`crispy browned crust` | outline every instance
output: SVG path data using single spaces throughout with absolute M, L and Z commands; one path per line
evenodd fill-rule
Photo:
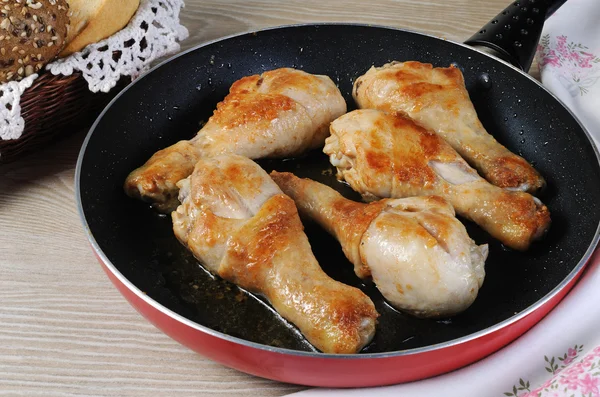
M 443 163 L 460 164 L 466 169 L 470 168 L 463 159 L 438 135 L 420 126 L 406 116 L 371 110 L 357 110 L 338 119 L 331 127 L 336 136 L 349 136 L 338 145 L 354 156 L 352 169 L 340 171 L 340 175 L 356 190 L 362 194 L 377 197 L 405 197 L 419 195 L 439 195 L 448 200 L 459 214 L 475 222 L 507 246 L 517 250 L 526 250 L 532 242 L 542 237 L 551 225 L 549 209 L 528 193 L 506 190 L 490 184 L 478 177 L 469 183 L 453 185 L 440 177 L 430 165 L 432 161 Z M 350 133 L 344 129 L 359 124 L 365 128 Z M 369 125 L 364 120 L 372 121 Z
M 233 83 L 229 94 L 218 105 L 212 116 L 192 140 L 160 151 L 130 175 L 125 183 L 125 190 L 128 195 L 150 202 L 156 208 L 167 213 L 177 205 L 177 182 L 191 173 L 199 157 L 229 153 L 234 153 L 253 158 L 276 157 L 292 157 L 323 144 L 327 134 L 329 123 L 347 109 L 340 91 L 329 78 L 309 74 L 296 69 L 282 68 L 265 72 L 261 75 L 247 76 Z
M 141 167 L 131 172 L 124 183 L 124 189 L 127 195 L 152 203 L 157 210 L 167 213 L 175 209 L 179 203 L 177 197 L 178 193 L 177 182 L 191 174 L 199 157 L 199 153 L 189 141 L 181 141 L 157 152 Z
M 334 324 L 337 331 L 333 340 L 329 339 L 333 334 L 326 335 L 320 327 L 302 328 L 308 340 L 316 346 L 332 353 L 355 353 L 361 342 L 361 322 L 366 318 L 376 319 L 378 315 L 371 301 L 365 298 L 359 290 L 340 284 L 316 283 L 309 292 L 301 286 L 301 281 L 290 278 L 282 279 L 274 275 L 282 265 L 276 255 L 289 249 L 303 233 L 303 226 L 300 220 L 293 200 L 282 194 L 273 197 L 267 201 L 254 218 L 244 225 L 228 244 L 227 265 L 222 267 L 219 275 L 224 278 L 253 291 L 265 293 L 276 308 L 278 302 L 295 302 L 296 309 L 301 311 L 305 322 L 319 325 L 326 317 L 329 323 Z M 291 263 L 283 266 L 293 266 Z
M 182 191 L 182 204 L 172 214 L 175 235 L 211 272 L 248 290 L 265 296 L 279 314 L 297 327 L 316 348 L 328 353 L 356 353 L 373 337 L 378 314 L 372 301 L 360 290 L 333 280 L 323 272 L 313 255 L 294 201 L 280 191 L 258 165 L 241 156 L 223 155 L 204 158 L 198 162 L 191 176 L 180 184 Z M 258 203 L 252 200 L 260 196 Z M 266 191 L 273 192 L 263 197 Z M 259 208 L 249 209 L 258 204 Z
M 487 133 L 477 118 L 464 83 L 464 78 L 460 70 L 453 66 L 446 68 L 435 68 L 430 64 L 411 61 L 401 63 L 395 62 L 376 69 L 372 69 L 355 81 L 353 94 L 360 107 L 377 109 L 390 113 L 399 113 L 406 114 L 428 128 L 432 128 L 440 135 L 491 183 L 497 186 L 524 189 L 531 193 L 536 193 L 546 185 L 543 177 L 523 158 L 511 152 Z M 450 126 L 444 125 L 440 128 L 433 128 L 430 117 L 424 112 L 432 108 L 442 109 L 444 113 L 460 119 L 462 111 L 466 111 L 475 118 L 465 124 L 475 130 L 474 141 L 460 137 L 461 132 L 455 130 Z M 381 96 L 377 89 L 385 84 L 393 84 L 394 90 L 392 95 Z
M 248 97 L 248 93 L 236 93 L 229 94 L 222 102 L 217 105 L 217 108 L 213 114 L 211 121 L 219 125 L 225 130 L 234 128 L 241 125 L 258 122 L 263 122 L 267 123 L 277 118 L 280 112 L 284 111 L 288 111 L 296 107 L 296 103 L 291 98 L 281 95 L 276 94 L 272 95 L 266 94 L 260 94 L 252 97 Z
M 360 258 L 359 247 L 362 237 L 374 219 L 379 215 L 386 205 L 384 200 L 371 203 L 367 205 L 347 200 L 340 195 L 338 200 L 334 202 L 330 209 L 331 213 L 331 217 L 337 219 L 333 230 L 328 231 L 339 239 L 343 243 L 342 248 L 347 258 L 353 263 L 355 272 L 358 277 L 364 279 L 371 276 L 371 272 L 365 261 Z M 286 194 L 293 198 L 305 195 L 303 192 L 308 186 L 303 179 L 295 177 L 292 173 L 273 171 L 270 176 Z

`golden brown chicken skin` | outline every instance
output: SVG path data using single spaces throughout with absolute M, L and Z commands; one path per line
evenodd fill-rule
M 264 295 L 279 314 L 298 327 L 307 340 L 320 350 L 327 353 L 357 353 L 372 339 L 378 314 L 371 299 L 358 289 L 333 280 L 323 272 L 313 254 L 293 200 L 281 192 L 266 172 L 250 159 L 236 155 L 226 154 L 200 158 L 191 176 L 179 182 L 181 205 L 172 214 L 174 232 L 182 244 L 188 248 L 207 270 L 252 292 Z
M 466 309 L 473 303 L 483 282 L 485 273 L 484 266 L 488 250 L 487 245 L 477 246 L 468 235 L 464 226 L 455 217 L 454 209 L 446 200 L 437 196 L 428 196 L 397 199 L 385 199 L 365 204 L 346 199 L 330 187 L 308 179 L 300 179 L 290 173 L 274 172 L 270 175 L 283 191 L 294 200 L 300 212 L 317 222 L 338 239 L 346 256 L 354 265 L 355 273 L 361 278 L 372 278 L 377 287 L 390 304 L 396 308 L 419 317 L 431 318 L 452 316 Z
M 377 110 L 364 109 L 350 112 L 331 123 L 331 135 L 326 141 L 324 152 L 330 156 L 331 163 L 337 167 L 339 178 L 345 180 L 355 190 L 368 199 L 391 197 L 395 198 L 428 195 L 438 195 L 448 200 L 459 214 L 473 221 L 507 246 L 519 250 L 526 250 L 533 241 L 542 237 L 550 225 L 550 215 L 547 207 L 528 193 L 503 189 L 489 183 L 481 177 L 437 134 L 420 126 L 406 116 L 389 114 Z
M 479 120 L 464 83 L 464 78 L 458 67 L 435 68 L 430 64 L 410 61 L 408 62 L 394 62 L 378 67 L 373 67 L 354 82 L 353 95 L 360 108 L 380 109 L 386 112 L 405 114 L 426 128 L 434 131 L 444 138 L 466 161 L 480 172 L 483 177 L 496 186 L 535 193 L 545 186 L 544 178 L 523 158 L 511 152 L 487 132 Z
M 143 165 L 128 176 L 123 189 L 129 196 L 149 202 L 159 211 L 170 212 L 179 205 L 177 182 L 191 174 L 195 164 L 201 157 L 233 152 L 254 159 L 269 157 L 292 157 L 321 146 L 328 135 L 329 122 L 346 112 L 346 104 L 337 87 L 328 77 L 310 74 L 292 68 L 282 68 L 243 78 L 233 84 L 227 97 L 218 105 L 213 115 L 193 139 L 179 142 L 156 153 Z

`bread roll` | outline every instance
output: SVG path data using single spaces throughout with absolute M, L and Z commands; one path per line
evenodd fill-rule
M 64 47 L 69 20 L 68 13 L 68 5 L 66 0 L 3 0 L 0 4 L 0 84 L 13 80 L 18 80 L 37 72 L 47 63 L 55 58 Z
M 67 45 L 59 56 L 64 57 L 80 51 L 89 44 L 98 42 L 114 34 L 126 26 L 139 7 L 139 0 L 67 0 L 70 6 L 70 10 L 69 14 L 71 22 L 67 38 Z

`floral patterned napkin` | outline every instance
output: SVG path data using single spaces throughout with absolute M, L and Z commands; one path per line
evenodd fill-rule
M 571 109 L 592 135 L 598 145 L 600 141 L 600 0 L 570 0 L 547 20 L 538 49 L 538 57 L 542 83 Z
M 397 397 L 436 396 L 455 397 L 478 396 L 541 397 L 600 397 L 600 251 L 596 251 L 581 280 L 560 304 L 547 316 L 527 333 L 500 351 L 478 362 L 457 371 L 422 381 L 380 388 L 347 390 L 315 389 L 293 394 L 298 397 L 348 397 L 352 396 Z M 570 0 L 547 20 L 538 50 L 538 58 L 542 83 L 574 112 L 596 141 L 600 145 L 600 0 Z

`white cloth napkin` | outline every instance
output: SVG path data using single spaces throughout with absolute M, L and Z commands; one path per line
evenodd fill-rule
M 337 397 L 363 396 L 390 397 L 443 396 L 447 397 L 488 396 L 585 397 L 600 396 L 600 252 L 596 252 L 581 280 L 564 300 L 547 316 L 527 333 L 500 351 L 472 365 L 438 377 L 411 383 L 378 388 L 347 390 L 315 389 L 293 394 L 297 397 Z M 600 0 L 570 0 L 548 19 L 543 32 L 538 54 L 542 83 L 571 109 L 598 143 L 600 143 Z

